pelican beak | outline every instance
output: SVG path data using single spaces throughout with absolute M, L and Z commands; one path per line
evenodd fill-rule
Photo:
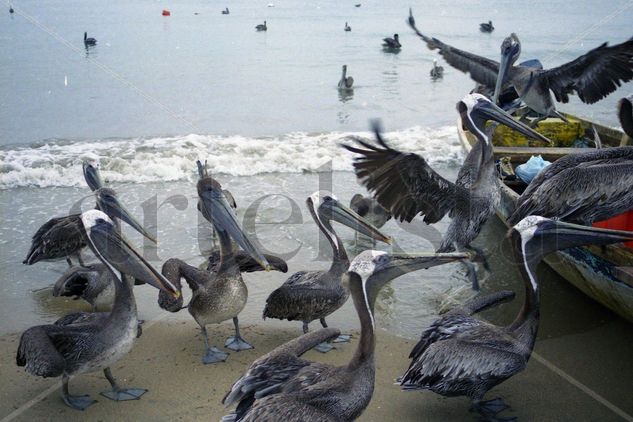
M 154 236 L 153 236 L 143 228 L 143 227 L 130 213 L 120 202 L 118 199 L 114 198 L 114 201 L 106 206 L 109 209 L 107 213 L 115 216 L 125 222 L 148 239 L 157 244 L 157 241 Z
M 505 125 L 528 137 L 540 140 L 548 143 L 549 145 L 554 143 L 546 137 L 537 132 L 526 125 L 514 119 L 505 111 L 492 102 L 487 101 L 481 103 L 480 108 L 483 115 L 489 120 L 495 121 Z
M 457 261 L 462 261 L 466 259 L 471 259 L 470 253 L 434 253 L 430 252 L 428 253 L 392 255 L 388 255 L 387 262 L 381 271 L 388 271 L 392 279 L 404 274 L 422 269 L 425 269 Z
M 565 249 L 578 246 L 591 245 L 605 245 L 624 242 L 633 241 L 633 232 L 598 228 L 589 226 L 579 225 L 556 220 L 552 220 L 538 229 L 536 233 L 555 236 L 554 245 L 550 245 L 551 242 L 544 242 L 544 248 L 550 249 L 553 247 L 557 250 Z
M 505 81 L 505 77 L 511 65 L 511 52 L 502 53 L 499 67 L 499 71 L 492 100 L 494 104 L 498 104 L 498 98 L 500 94 L 503 84 Z
M 271 266 L 263 255 L 241 229 L 238 223 L 237 218 L 234 212 L 222 191 L 218 189 L 205 190 L 200 193 L 200 203 L 204 210 L 203 215 L 211 216 L 212 223 L 218 231 L 224 231 L 232 238 L 267 271 L 271 271 Z
M 333 220 L 374 239 L 389 244 L 393 243 L 391 237 L 385 235 L 372 225 L 367 222 L 355 212 L 341 203 L 337 200 L 332 198 L 332 199 L 321 204 L 319 208 L 319 212 L 324 212 L 320 210 L 325 208 L 325 214 Z
M 120 235 L 111 224 L 102 224 L 91 228 L 88 234 L 89 244 L 96 256 L 112 269 L 115 269 L 136 279 L 142 281 L 168 293 L 176 299 L 180 296 L 179 289 L 170 282 L 160 273 L 154 268 L 132 247 L 125 238 Z
M 95 191 L 103 187 L 103 183 L 100 177 L 98 170 L 91 164 L 87 162 L 84 162 L 82 168 L 83 166 L 83 172 L 85 180 L 91 190 Z

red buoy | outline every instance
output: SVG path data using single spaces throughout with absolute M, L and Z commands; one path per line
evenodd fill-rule
M 168 10 L 164 9 L 162 12 L 162 16 L 170 16 L 171 14 L 172 13 Z

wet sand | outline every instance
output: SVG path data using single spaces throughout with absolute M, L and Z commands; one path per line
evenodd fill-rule
M 99 402 L 82 412 L 70 409 L 63 404 L 60 394 L 60 379 L 44 379 L 32 376 L 15 365 L 15 353 L 19 339 L 18 333 L 0 337 L 0 371 L 2 378 L 0 391 L 0 420 L 95 420 L 104 421 L 127 420 L 219 420 L 227 411 L 220 401 L 233 383 L 254 359 L 299 334 L 299 327 L 283 323 L 276 327 L 267 325 L 245 325 L 242 330 L 245 338 L 255 345 L 256 349 L 232 354 L 224 364 L 206 365 L 201 364 L 202 342 L 194 321 L 184 321 L 169 313 L 157 321 L 148 321 L 132 352 L 111 369 L 122 386 L 150 389 L 140 400 L 116 403 L 100 396 L 99 392 L 108 389 L 109 385 L 101 373 L 84 374 L 70 381 L 70 391 L 75 394 L 89 394 Z M 538 356 L 530 361 L 527 370 L 491 391 L 488 398 L 502 396 L 511 407 L 503 413 L 507 416 L 516 416 L 525 421 L 566 420 L 627 420 L 578 386 L 544 364 Z M 467 412 L 469 404 L 466 398 L 444 398 L 429 392 L 401 392 L 393 382 L 406 368 L 408 354 L 415 342 L 379 330 L 377 345 L 377 369 L 376 386 L 372 402 L 361 417 L 362 421 L 420 421 L 475 420 L 474 415 Z M 334 364 L 343 364 L 352 356 L 359 335 L 355 332 L 352 344 L 337 345 L 337 349 L 327 354 L 310 351 L 304 356 L 309 359 Z M 212 343 L 220 344 L 232 333 L 232 324 L 223 324 L 209 329 Z M 556 341 L 543 340 L 537 346 L 537 350 L 556 352 Z M 584 336 L 580 333 L 575 340 L 582 344 Z

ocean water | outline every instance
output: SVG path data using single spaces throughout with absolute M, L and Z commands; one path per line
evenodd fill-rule
M 249 302 L 240 319 L 245 323 L 289 324 L 260 320 L 266 296 L 294 271 L 327 268 L 329 255 L 305 206 L 305 198 L 317 189 L 329 189 L 346 204 L 354 193 L 363 192 L 351 171 L 352 156 L 339 146 L 354 136 L 368 137 L 369 119 L 381 118 L 392 147 L 421 154 L 444 176 L 453 180 L 464 156 L 457 140 L 455 103 L 474 86 L 469 77 L 449 67 L 418 40 L 404 22 L 412 6 L 419 29 L 457 47 L 498 59 L 500 41 L 512 31 L 522 39 L 522 59 L 540 58 L 547 68 L 562 64 L 605 42 L 618 43 L 632 37 L 633 1 L 442 1 L 298 1 L 284 0 L 212 2 L 151 0 L 106 2 L 21 0 L 12 2 L 16 14 L 0 13 L 0 310 L 0 334 L 19 331 L 87 306 L 83 303 L 51 297 L 50 286 L 67 267 L 64 262 L 21 265 L 33 234 L 47 219 L 94 206 L 80 170 L 82 160 L 98 162 L 105 182 L 117 190 L 123 203 L 158 237 L 158 247 L 147 244 L 126 226 L 123 230 L 157 268 L 172 255 L 198 265 L 209 248 L 208 227 L 196 212 L 195 159 L 207 159 L 212 172 L 237 199 L 239 219 L 266 250 L 288 259 L 290 273 L 248 274 Z M 621 357 L 633 354 L 630 324 L 589 299 L 543 266 L 538 272 L 543 287 L 542 322 L 536 350 L 628 413 L 633 413 L 626 381 L 633 378 L 633 366 Z M 378 325 L 413 339 L 443 310 L 471 296 L 463 268 L 457 264 L 405 276 L 385 289 L 378 302 Z M 491 251 L 492 274 L 485 276 L 484 291 L 508 288 L 519 292 L 516 301 L 485 314 L 499 323 L 511 321 L 522 301 L 521 278 L 508 257 L 503 225 L 491 220 L 475 244 Z M 449 223 L 445 220 L 436 225 L 387 223 L 382 230 L 396 239 L 395 246 L 377 245 L 381 250 L 432 251 Z M 601 102 L 586 106 L 576 98 L 558 108 L 617 127 L 616 102 L 633 90 L 630 82 Z M 155 290 L 144 285 L 136 290 L 142 319 L 159 315 Z M 349 302 L 329 322 L 348 330 L 358 326 Z M 343 63 L 356 81 L 353 93 L 341 96 L 336 88 Z M 385 53 L 380 46 L 382 37 L 399 33 L 403 48 L 399 54 Z M 355 246 L 352 231 L 336 226 L 351 256 L 369 245 Z M 434 58 L 446 68 L 444 79 L 432 82 L 428 74 Z M 581 355 L 601 358 L 598 362 L 573 360 L 579 335 L 586 335 Z M 491 19 L 497 29 L 491 34 L 479 33 L 479 23 Z M 99 43 L 87 52 L 82 42 L 84 30 Z M 256 33 L 254 26 L 267 20 L 268 32 Z M 162 8 L 172 11 L 169 17 L 160 16 Z M 231 15 L 219 14 L 228 5 Z M 342 31 L 346 21 L 353 31 Z

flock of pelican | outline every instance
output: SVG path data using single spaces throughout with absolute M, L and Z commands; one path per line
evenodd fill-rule
M 531 127 L 515 119 L 495 103 L 501 88 L 511 86 L 525 103 L 542 117 L 555 114 L 550 89 L 562 102 L 574 91 L 586 102 L 596 102 L 633 77 L 633 40 L 609 48 L 605 44 L 568 64 L 546 71 L 511 67 L 521 49 L 515 34 L 504 41 L 500 63 L 465 52 L 419 33 L 411 14 L 409 23 L 431 49 L 438 49 L 446 61 L 495 91 L 492 100 L 478 93 L 467 94 L 456 106 L 462 123 L 478 140 L 453 183 L 438 175 L 420 155 L 391 148 L 376 122 L 373 127 L 376 143 L 363 139 L 348 140 L 341 146 L 355 154 L 354 170 L 359 181 L 371 193 L 371 197 L 355 196 L 347 208 L 330 192 L 318 191 L 306 198 L 306 207 L 333 251 L 330 269 L 297 271 L 267 297 L 263 317 L 302 322 L 304 334 L 257 358 L 229 389 L 222 402 L 236 409 L 222 421 L 349 421 L 358 418 L 370 402 L 374 391 L 376 331 L 374 305 L 380 289 L 403 274 L 454 262 L 467 264 L 473 289 L 480 289 L 473 262 L 487 263 L 483 252 L 471 244 L 499 202 L 499 184 L 494 165 L 491 132 L 485 123 L 502 124 L 529 137 L 550 142 Z M 35 234 L 24 264 L 65 259 L 70 267 L 55 285 L 54 294 L 81 297 L 93 305 L 93 311 L 70 314 L 53 323 L 29 328 L 21 336 L 15 361 L 33 375 L 63 378 L 62 398 L 68 406 L 82 411 L 95 402 L 90 396 L 70 394 L 69 377 L 102 370 L 112 389 L 101 394 L 114 401 L 139 399 L 147 389 L 120 387 L 109 368 L 129 352 L 140 332 L 133 285 L 146 283 L 158 289 L 158 306 L 172 313 L 186 309 L 201 328 L 205 345 L 202 363 L 209 364 L 225 361 L 229 353 L 211 345 L 207 326 L 232 319 L 236 333 L 225 341 L 224 348 L 238 352 L 254 347 L 240 335 L 238 316 L 247 304 L 248 290 L 241 273 L 273 270 L 287 273 L 288 265 L 280 258 L 262 253 L 238 224 L 233 197 L 209 174 L 205 165 L 198 161 L 198 209 L 217 234 L 219 249 L 210 257 L 206 271 L 175 257 L 167 260 L 158 272 L 119 231 L 121 220 L 151 240 L 156 241 L 121 204 L 114 190 L 104 185 L 96 165 L 83 163 L 84 178 L 96 197 L 96 209 L 47 221 Z M 544 256 L 557 250 L 589 244 L 603 245 L 633 240 L 633 232 L 593 228 L 589 224 L 633 208 L 633 146 L 583 152 L 557 161 L 532 181 L 519 201 L 508 235 L 526 292 L 522 308 L 510 326 L 496 326 L 475 316 L 479 312 L 515 298 L 511 290 L 479 295 L 442 316 L 424 331 L 410 354 L 411 363 L 398 381 L 403 390 L 429 390 L 444 396 L 469 396 L 482 421 L 510 420 L 497 415 L 507 407 L 502 399 L 483 400 L 488 390 L 525 369 L 534 347 L 539 324 L 540 291 L 536 268 Z M 351 260 L 332 223 L 342 224 L 375 241 L 391 244 L 392 238 L 378 229 L 390 218 L 410 221 L 420 214 L 428 225 L 450 216 L 451 223 L 435 253 L 397 254 L 373 250 L 364 251 Z M 360 338 L 350 362 L 338 367 L 301 358 L 306 351 L 315 348 L 324 353 L 332 348 L 331 343 L 351 340 L 326 324 L 326 318 L 341 307 L 351 295 L 360 323 Z M 623 99 L 620 109 L 622 125 L 627 134 L 633 125 L 630 99 Z M 111 312 L 96 312 L 94 306 L 108 293 L 113 296 Z M 90 249 L 99 262 L 86 265 L 80 252 Z M 184 306 L 182 278 L 192 291 L 191 301 Z M 318 320 L 323 327 L 309 332 L 309 323 Z

